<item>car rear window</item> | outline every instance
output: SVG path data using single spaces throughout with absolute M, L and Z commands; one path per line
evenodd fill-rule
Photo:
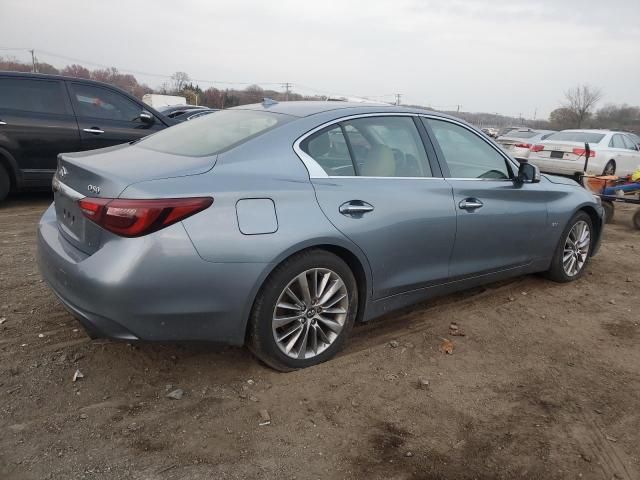
M 506 137 L 517 138 L 523 138 L 521 139 L 531 138 L 537 135 L 538 133 L 534 131 L 511 131 L 505 135 Z
M 244 110 L 225 110 L 217 112 L 213 115 L 208 115 L 180 124 L 159 132 L 140 141 L 135 145 L 146 149 L 184 156 L 206 156 L 216 154 L 239 145 L 283 123 L 289 121 L 291 117 L 267 112 Z
M 549 136 L 544 140 L 553 141 L 562 141 L 575 142 L 586 143 L 584 142 L 593 143 L 598 143 L 604 138 L 604 134 L 590 132 L 570 131 L 565 131 L 563 132 L 558 132 Z

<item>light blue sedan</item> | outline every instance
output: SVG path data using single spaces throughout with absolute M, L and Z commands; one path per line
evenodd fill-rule
M 267 102 L 224 110 L 170 128 L 133 143 L 94 151 L 60 155 L 54 183 L 55 199 L 38 226 L 38 256 L 42 275 L 67 309 L 77 317 L 92 337 L 155 341 L 207 341 L 248 346 L 256 356 L 279 371 L 308 367 L 331 358 L 343 347 L 353 325 L 425 299 L 509 277 L 545 271 L 550 279 L 563 283 L 580 278 L 600 242 L 604 215 L 599 201 L 572 180 L 540 174 L 534 165 L 517 163 L 477 129 L 455 118 L 419 109 L 334 102 Z

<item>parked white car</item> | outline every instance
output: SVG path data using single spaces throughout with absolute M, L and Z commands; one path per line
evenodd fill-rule
M 551 135 L 544 140 L 531 146 L 528 161 L 537 166 L 542 172 L 570 175 L 583 172 L 585 161 L 585 143 L 589 143 L 590 151 L 587 173 L 597 175 L 603 174 L 625 176 L 640 168 L 640 154 L 639 147 L 627 133 L 607 130 L 565 130 Z
M 512 130 L 505 135 L 497 138 L 496 141 L 502 148 L 507 153 L 518 160 L 525 160 L 529 158 L 530 147 L 542 141 L 556 131 L 550 130 L 536 130 L 528 128 L 521 128 L 523 129 Z

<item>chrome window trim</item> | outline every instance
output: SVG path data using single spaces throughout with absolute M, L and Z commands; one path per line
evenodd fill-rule
M 405 177 L 393 176 L 389 177 L 379 176 L 355 176 L 351 175 L 347 176 L 333 176 L 315 177 L 311 177 L 311 179 L 366 179 L 385 179 L 408 180 L 446 180 L 442 177 Z
M 456 120 L 429 114 L 402 112 L 379 112 L 377 113 L 355 114 L 331 120 L 324 123 L 303 134 L 294 142 L 293 147 L 294 151 L 303 163 L 308 171 L 310 179 L 346 178 L 359 179 L 365 178 L 384 179 L 435 179 L 442 180 L 447 179 L 451 180 L 484 181 L 508 181 L 512 183 L 513 179 L 460 178 L 446 177 L 380 177 L 328 175 L 318 162 L 305 152 L 302 149 L 300 145 L 306 139 L 317 132 L 335 124 L 350 120 L 371 117 L 405 116 L 412 117 L 421 117 L 448 122 L 460 126 L 464 128 L 486 143 L 491 147 L 502 157 L 518 170 L 518 166 L 516 162 L 494 145 L 478 134 L 471 128 L 462 122 Z

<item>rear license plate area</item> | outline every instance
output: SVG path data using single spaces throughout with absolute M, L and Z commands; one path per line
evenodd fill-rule
M 558 151 L 551 151 L 550 156 L 550 158 L 563 159 L 564 157 L 564 152 Z

